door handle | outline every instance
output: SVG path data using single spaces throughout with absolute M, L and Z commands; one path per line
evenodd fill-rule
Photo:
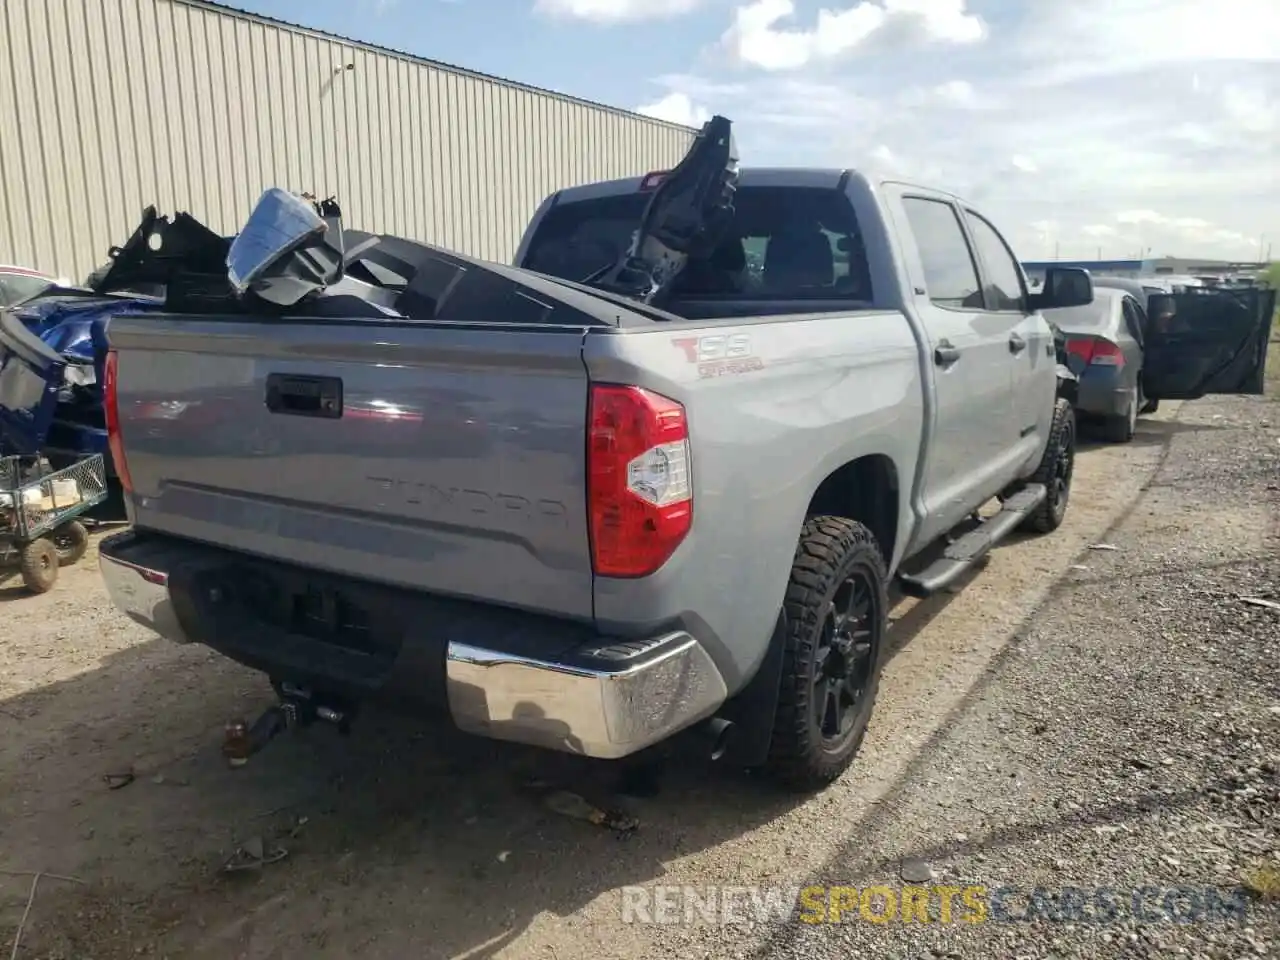
M 1027 345 L 1026 341 L 1016 333 L 1013 333 L 1008 340 L 1010 352 L 1013 354 L 1018 354 L 1025 350 Z
M 933 353 L 936 366 L 947 368 L 954 364 L 961 358 L 961 352 L 946 340 L 941 340 Z
M 341 379 L 333 377 L 313 376 L 297 376 L 272 373 L 267 378 L 265 403 L 269 411 L 276 414 L 333 419 L 341 419 L 343 411 L 343 388 Z

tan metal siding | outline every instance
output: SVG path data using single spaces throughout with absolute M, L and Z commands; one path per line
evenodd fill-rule
M 510 260 L 527 219 L 544 197 L 558 188 L 670 166 L 686 151 L 693 131 L 653 120 L 182 0 L 0 0 L 0 263 L 19 263 L 80 279 L 105 260 L 108 248 L 123 241 L 148 203 L 169 214 L 184 209 L 222 233 L 236 231 L 261 190 L 272 185 L 338 197 L 349 225 L 431 241 L 492 260 Z

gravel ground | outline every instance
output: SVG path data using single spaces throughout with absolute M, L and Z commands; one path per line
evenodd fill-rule
M 28 904 L 32 877 L 2 872 L 47 871 L 84 882 L 43 878 L 26 918 L 18 957 L 79 960 L 143 956 L 197 958 L 528 958 L 939 955 L 1040 958 L 1058 952 L 1107 956 L 1156 950 L 1152 938 L 1202 951 L 1212 935 L 1236 958 L 1274 941 L 1276 916 L 1255 906 L 1248 928 L 995 924 L 913 929 L 896 925 L 650 925 L 621 923 L 620 887 L 638 884 L 765 884 L 897 882 L 902 857 L 922 857 L 944 882 L 957 877 L 991 886 L 1232 884 L 1275 851 L 1276 646 L 1280 617 L 1237 596 L 1275 596 L 1276 472 L 1278 406 L 1257 400 L 1171 405 L 1142 424 L 1136 443 L 1082 452 L 1069 520 L 1056 535 L 1008 544 L 960 592 L 895 608 L 894 647 L 863 756 L 842 781 L 807 801 L 780 797 L 741 777 L 693 764 L 673 771 L 659 797 L 635 803 L 642 828 L 626 840 L 551 812 L 523 786 L 532 775 L 592 797 L 604 796 L 602 768 L 370 715 L 344 741 L 323 730 L 275 745 L 243 771 L 229 772 L 217 753 L 223 722 L 270 702 L 262 679 L 204 650 L 158 643 L 108 608 L 91 562 L 65 571 L 57 591 L 34 599 L 0 586 L 6 628 L 0 661 L 0 949 L 11 941 Z M 234 850 L 252 839 L 285 844 L 290 857 L 253 874 L 228 877 L 218 868 Z M 113 791 L 102 777 L 128 770 L 135 780 Z
M 1280 610 L 1245 604 L 1242 596 L 1280 601 L 1280 420 L 1280 405 L 1231 399 L 1189 404 L 1170 428 L 1170 447 L 1148 491 L 1105 539 L 1115 551 L 1089 551 L 1032 616 L 952 719 L 821 872 L 824 882 L 856 887 L 902 883 L 903 861 L 924 860 L 943 884 L 1054 890 L 1106 887 L 1119 893 L 1120 916 L 1106 923 L 1061 910 L 1056 921 L 875 925 L 856 916 L 841 925 L 791 926 L 775 931 L 761 957 L 1236 957 L 1280 955 L 1280 906 L 1251 900 L 1245 920 L 1178 922 L 1154 918 L 1164 894 L 1144 894 L 1147 917 L 1132 917 L 1133 888 L 1231 888 L 1247 884 L 1269 865 L 1280 885 Z M 1024 914 L 1026 896 L 1010 899 L 1014 916 Z

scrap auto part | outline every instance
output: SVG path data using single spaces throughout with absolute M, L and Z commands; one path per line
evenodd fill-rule
M 224 261 L 229 284 L 248 307 L 274 312 L 291 308 L 324 292 L 344 277 L 344 246 L 340 208 L 332 197 L 318 203 L 311 194 L 295 194 L 278 187 L 270 187 L 262 194 L 245 224 L 230 246 Z
M 90 275 L 86 287 L 99 294 L 121 291 L 150 292 L 156 288 L 167 288 L 177 282 L 180 286 L 184 279 L 225 277 L 225 259 L 231 243 L 185 212 L 177 213 L 173 219 L 160 215 L 154 205 L 147 207 L 138 226 L 123 246 L 110 248 L 108 262 Z
M 734 214 L 733 199 L 736 191 L 738 159 L 730 121 L 718 114 L 705 124 L 684 158 L 673 170 L 664 175 L 646 207 L 628 251 L 616 263 L 585 281 L 589 285 L 655 305 L 667 295 L 690 258 L 705 258 L 716 248 Z

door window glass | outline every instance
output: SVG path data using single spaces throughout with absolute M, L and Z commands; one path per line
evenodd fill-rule
M 985 271 L 986 283 L 986 305 L 988 310 L 1025 312 L 1026 301 L 1021 269 L 1001 236 L 989 222 L 972 211 L 967 211 L 967 220 Z
M 1122 303 L 1122 308 L 1126 327 L 1131 337 L 1141 342 L 1143 329 L 1143 319 L 1140 315 L 1140 309 L 1132 299 L 1126 297 Z
M 940 306 L 953 309 L 983 309 L 976 265 L 954 208 L 945 202 L 908 196 L 904 201 L 907 217 L 919 251 L 925 275 L 925 283 L 930 300 Z

